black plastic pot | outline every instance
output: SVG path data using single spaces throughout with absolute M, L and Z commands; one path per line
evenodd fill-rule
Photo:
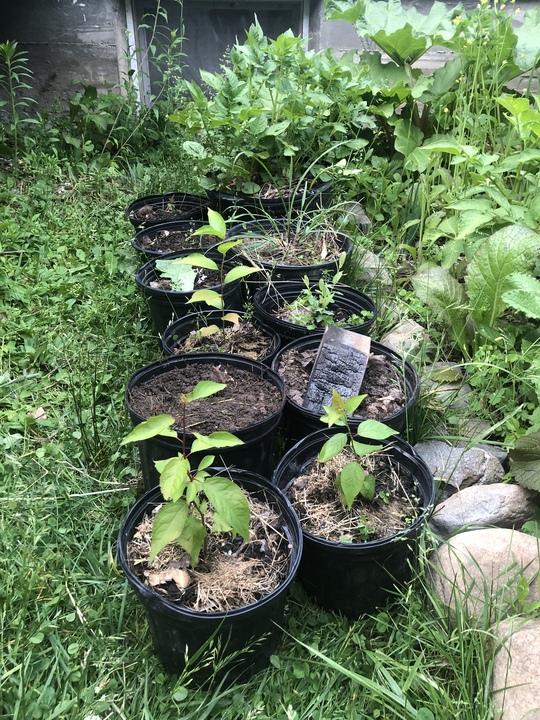
M 216 473 L 227 472 L 235 482 L 248 492 L 268 501 L 283 519 L 283 533 L 289 542 L 291 555 L 288 573 L 283 582 L 270 594 L 257 602 L 229 612 L 196 612 L 169 601 L 142 583 L 132 570 L 127 557 L 127 546 L 143 516 L 163 501 L 159 487 L 145 493 L 129 511 L 120 529 L 118 537 L 118 555 L 119 563 L 132 588 L 145 609 L 155 652 L 168 673 L 177 675 L 186 669 L 194 669 L 192 679 L 193 685 L 202 685 L 211 681 L 219 682 L 225 678 L 225 684 L 229 685 L 236 681 L 244 681 L 269 664 L 270 657 L 280 643 L 287 591 L 297 572 L 302 550 L 302 535 L 298 519 L 286 497 L 264 477 L 246 471 L 215 468 Z M 233 656 L 230 662 L 213 678 L 213 663 L 205 664 L 212 649 L 216 654 L 214 662 L 221 662 L 229 656 Z
M 231 323 L 223 319 L 223 312 L 216 310 L 206 312 L 194 313 L 177 320 L 169 325 L 164 332 L 162 338 L 162 344 L 165 355 L 170 356 L 178 355 L 177 350 L 192 332 L 210 325 L 215 325 L 219 328 L 230 327 Z M 267 353 L 258 359 L 269 367 L 275 355 L 281 346 L 281 339 L 278 333 L 271 328 L 267 327 L 256 318 L 252 318 L 250 322 L 269 338 L 271 344 Z M 247 316 L 245 312 L 239 312 L 240 321 Z
M 235 194 L 221 191 L 207 190 L 210 207 L 219 212 L 227 219 L 233 218 L 244 219 L 262 217 L 281 217 L 308 211 L 330 206 L 332 202 L 332 180 L 315 185 L 305 192 L 298 192 L 292 196 L 274 199 L 266 199 L 240 193 Z
M 194 236 L 193 243 L 184 245 L 173 250 L 159 250 L 159 242 L 155 239 L 160 237 L 160 234 L 165 232 L 169 233 L 177 231 L 191 234 L 196 230 L 206 224 L 203 220 L 177 220 L 158 224 L 139 230 L 132 239 L 131 244 L 134 249 L 147 259 L 161 258 L 168 254 L 184 250 L 190 250 L 190 252 L 196 252 L 203 248 L 209 248 L 215 244 L 215 237 L 207 236 Z M 143 241 L 144 238 L 149 238 L 153 245 Z
M 284 320 L 276 315 L 276 311 L 295 301 L 306 288 L 304 282 L 290 281 L 274 283 L 262 287 L 257 290 L 253 298 L 254 309 L 256 314 L 264 324 L 278 333 L 285 344 L 297 338 L 308 336 L 325 328 L 319 328 L 311 330 L 304 326 Z M 361 324 L 343 326 L 348 330 L 363 334 L 369 334 L 378 314 L 375 302 L 367 295 L 356 289 L 343 284 L 335 285 L 335 302 L 329 305 L 329 311 L 344 310 L 349 317 L 355 314 L 360 316 L 364 312 L 369 312 L 372 316 Z
M 306 591 L 321 607 L 341 613 L 354 620 L 364 613 L 369 613 L 387 602 L 398 587 L 410 579 L 415 562 L 420 534 L 426 525 L 433 508 L 435 493 L 435 485 L 433 477 L 425 462 L 407 442 L 396 437 L 385 451 L 398 466 L 409 471 L 414 477 L 423 509 L 418 517 L 404 530 L 387 538 L 355 544 L 329 541 L 303 531 L 304 545 L 298 578 Z M 335 432 L 342 432 L 344 428 L 332 428 L 318 431 L 301 440 L 283 456 L 273 477 L 274 484 L 286 493 L 293 480 L 315 459 L 324 442 Z M 375 441 L 361 438 L 361 442 L 373 445 Z
M 420 380 L 414 367 L 399 354 L 390 348 L 372 339 L 371 344 L 371 352 L 385 356 L 396 369 L 403 382 L 403 388 L 406 401 L 405 405 L 400 411 L 380 420 L 398 432 L 403 431 L 412 418 L 414 409 L 420 393 Z M 289 429 L 289 439 L 295 441 L 301 439 L 316 430 L 323 428 L 324 424 L 319 420 L 320 414 L 306 409 L 287 396 L 285 412 L 286 422 Z M 271 367 L 277 372 L 282 355 L 290 350 L 304 351 L 318 349 L 322 336 L 320 332 L 293 341 L 281 348 L 274 358 Z M 366 417 L 349 417 L 350 426 L 355 429 Z M 361 412 L 362 404 L 358 410 Z
M 256 273 L 248 277 L 248 285 L 253 293 L 263 285 L 269 282 L 286 281 L 302 281 L 305 275 L 312 281 L 317 281 L 324 273 L 333 274 L 338 270 L 338 258 L 309 265 L 285 265 L 269 260 L 260 260 L 255 247 L 271 242 L 271 235 L 284 230 L 288 227 L 288 221 L 282 218 L 274 220 L 256 220 L 240 223 L 231 227 L 227 233 L 226 240 L 233 240 L 243 239 L 242 245 L 233 248 L 231 252 L 235 253 L 246 264 L 250 266 L 256 265 L 261 268 L 261 273 Z M 345 253 L 349 261 L 353 251 L 353 242 L 349 236 L 340 232 L 335 232 L 340 251 Z M 309 236 L 309 228 L 304 224 L 300 223 L 297 229 Z M 292 224 L 294 230 L 297 225 Z
M 130 394 L 133 388 L 141 385 L 171 370 L 184 368 L 190 364 L 209 364 L 209 374 L 212 367 L 218 365 L 223 368 L 229 365 L 245 371 L 248 380 L 250 374 L 264 379 L 277 388 L 282 397 L 279 411 L 251 425 L 234 431 L 235 435 L 243 441 L 243 445 L 213 450 L 211 454 L 216 456 L 216 462 L 228 466 L 234 466 L 253 471 L 270 478 L 275 466 L 275 458 L 274 447 L 285 401 L 285 390 L 283 381 L 276 373 L 262 363 L 237 355 L 213 353 L 194 353 L 165 358 L 136 371 L 129 379 L 125 390 L 124 401 L 132 422 L 136 425 L 149 418 L 142 417 L 133 411 L 130 402 Z M 160 478 L 153 462 L 177 456 L 182 449 L 181 439 L 158 436 L 138 443 L 144 486 L 148 489 L 158 484 Z M 194 462 L 209 453 L 194 453 L 191 457 Z M 193 434 L 188 433 L 186 443 L 188 450 L 194 438 Z M 220 431 L 229 431 L 229 428 L 221 427 Z
M 142 266 L 136 274 L 136 282 L 147 300 L 156 333 L 161 336 L 171 321 L 191 313 L 201 308 L 207 309 L 208 305 L 204 303 L 188 303 L 193 294 L 193 291 L 177 291 L 160 289 L 151 286 L 159 277 L 159 273 L 156 268 L 156 259 L 152 259 Z M 239 279 L 224 285 L 215 285 L 208 289 L 221 293 L 226 310 L 241 310 L 243 306 L 243 284 Z M 194 252 L 192 249 L 166 255 L 167 260 L 183 257 Z M 211 249 L 203 252 L 221 265 L 222 255 Z M 225 273 L 233 267 L 233 263 L 226 261 L 224 265 Z
M 196 219 L 200 220 L 205 219 L 209 202 L 207 198 L 182 192 L 171 192 L 144 196 L 133 201 L 126 209 L 125 214 L 127 219 L 137 228 L 148 227 L 169 221 Z M 141 210 L 146 207 L 162 211 L 162 217 L 155 219 L 146 219 Z

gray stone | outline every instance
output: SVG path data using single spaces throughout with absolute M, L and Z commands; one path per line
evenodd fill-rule
M 495 638 L 492 683 L 491 691 L 496 720 L 540 720 L 540 619 L 536 618 L 526 620 L 514 618 L 500 622 L 491 632 Z
M 415 355 L 419 353 L 422 347 L 429 339 L 426 330 L 412 319 L 405 319 L 398 324 L 387 334 L 380 341 L 405 357 L 409 355 Z
M 441 440 L 429 440 L 417 444 L 415 448 L 425 461 L 439 484 L 438 500 L 442 501 L 458 490 L 462 490 L 476 484 L 482 485 L 496 483 L 501 481 L 505 473 L 500 461 L 494 456 L 476 447 L 466 450 L 462 448 L 456 448 Z
M 511 484 L 497 483 L 488 485 L 478 485 L 467 488 L 456 493 L 437 506 L 431 519 L 431 527 L 435 533 L 445 537 L 460 530 L 487 527 L 496 527 L 520 529 L 524 523 L 532 518 L 536 505 L 534 501 L 536 494 L 526 490 L 519 485 Z
M 458 534 L 440 545 L 431 558 L 430 582 L 435 593 L 449 609 L 453 617 L 462 612 L 470 623 L 487 612 L 492 622 L 520 610 L 517 592 L 517 583 L 524 577 L 529 586 L 528 602 L 539 601 L 538 575 L 539 569 L 539 539 L 511 529 L 492 528 L 468 531 Z
M 344 204 L 342 208 L 343 214 L 342 218 L 345 223 L 356 225 L 365 236 L 368 233 L 371 226 L 370 220 L 361 204 L 357 202 L 349 202 Z
M 383 261 L 375 253 L 363 248 L 358 248 L 354 253 L 352 261 L 355 267 L 354 272 L 355 283 L 360 286 L 366 291 L 375 292 L 375 295 L 385 293 L 393 287 L 393 281 L 391 275 Z

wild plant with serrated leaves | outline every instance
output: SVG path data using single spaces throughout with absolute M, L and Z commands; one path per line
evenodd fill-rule
M 154 516 L 149 563 L 168 543 L 177 542 L 190 556 L 190 565 L 195 568 L 206 544 L 208 533 L 233 532 L 248 540 L 250 513 L 247 499 L 243 491 L 229 478 L 210 474 L 207 469 L 214 463 L 215 455 L 205 455 L 196 467 L 192 467 L 191 455 L 197 452 L 240 445 L 244 442 L 229 432 L 213 432 L 206 436 L 196 432 L 190 450 L 186 444 L 186 408 L 192 402 L 212 396 L 225 388 L 225 384 L 202 380 L 188 393 L 181 396 L 181 413 L 178 418 L 165 414 L 153 417 L 139 424 L 121 441 L 121 445 L 142 441 L 158 436 L 176 438 L 180 436 L 182 449 L 177 456 L 164 460 L 154 461 L 160 476 L 160 487 L 165 503 Z M 178 424 L 182 427 L 179 434 L 173 427 Z

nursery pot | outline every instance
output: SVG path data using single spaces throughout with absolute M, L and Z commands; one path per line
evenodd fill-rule
M 266 244 L 271 243 L 272 234 L 284 231 L 290 224 L 285 218 L 273 220 L 253 220 L 235 225 L 227 231 L 226 240 L 242 240 L 242 244 L 233 249 L 245 263 L 250 266 L 255 265 L 261 267 L 261 272 L 250 276 L 248 284 L 253 293 L 266 282 L 285 281 L 302 281 L 306 275 L 310 281 L 315 281 L 322 277 L 323 273 L 334 274 L 338 269 L 338 259 L 326 260 L 312 264 L 296 265 L 290 265 L 282 264 L 271 259 L 265 260 L 260 258 L 260 253 L 256 250 Z M 349 261 L 353 251 L 353 243 L 350 236 L 336 230 L 335 234 L 340 255 L 344 251 Z M 293 222 L 292 227 L 309 235 L 305 224 Z
M 188 303 L 194 291 L 175 291 L 152 287 L 151 283 L 159 279 L 159 273 L 156 268 L 156 259 L 154 258 L 143 265 L 136 274 L 136 282 L 147 300 L 156 333 L 161 336 L 170 322 L 173 320 L 191 313 L 201 307 L 207 308 L 206 303 Z M 213 285 L 210 289 L 220 293 L 223 298 L 225 310 L 241 310 L 243 306 L 243 286 L 241 280 L 236 280 L 225 285 Z M 171 260 L 192 254 L 195 250 L 185 250 L 175 253 L 168 254 L 164 259 Z M 203 253 L 217 262 L 220 266 L 222 261 L 222 255 L 217 251 L 210 249 Z M 230 261 L 225 261 L 224 268 L 225 273 L 234 266 Z
M 125 215 L 135 228 L 148 227 L 162 223 L 166 221 L 196 219 L 201 220 L 205 218 L 208 206 L 208 200 L 200 196 L 179 192 L 168 192 L 170 193 L 147 195 L 135 200 L 126 208 Z
M 162 336 L 162 342 L 164 354 L 170 356 L 179 354 L 181 346 L 192 332 L 211 325 L 215 325 L 220 329 L 232 326 L 231 322 L 223 319 L 224 312 L 218 310 L 206 311 L 208 312 L 193 313 L 175 321 L 168 326 Z M 281 339 L 278 333 L 271 328 L 266 326 L 256 318 L 251 318 L 251 323 L 269 339 L 270 344 L 267 352 L 258 359 L 269 367 L 275 355 L 281 346 Z M 240 324 L 247 318 L 246 312 L 239 312 Z M 199 352 L 195 348 L 192 352 Z
M 304 282 L 292 281 L 274 283 L 263 286 L 257 290 L 253 298 L 255 313 L 266 326 L 276 331 L 282 339 L 284 344 L 298 338 L 310 335 L 325 328 L 309 329 L 305 326 L 285 320 L 276 315 L 276 311 L 295 301 L 306 288 Z M 372 315 L 362 323 L 355 325 L 344 325 L 344 329 L 368 335 L 376 319 L 377 311 L 375 302 L 367 295 L 356 289 L 343 284 L 337 284 L 334 289 L 335 293 L 334 302 L 329 305 L 328 309 L 333 312 L 344 310 L 349 317 L 354 314 L 361 315 L 365 311 Z
M 287 591 L 298 569 L 302 548 L 302 535 L 298 519 L 289 502 L 282 492 L 266 479 L 255 473 L 237 469 L 210 468 L 217 473 L 225 473 L 246 491 L 268 502 L 282 517 L 282 530 L 290 545 L 290 559 L 287 575 L 279 586 L 271 593 L 257 602 L 226 612 L 198 612 L 173 602 L 146 586 L 133 571 L 127 555 L 128 544 L 142 518 L 163 501 L 160 489 L 154 488 L 146 492 L 129 511 L 120 529 L 118 537 L 118 557 L 120 565 L 131 587 L 144 607 L 155 652 L 167 672 L 177 675 L 186 669 L 193 669 L 192 681 L 196 686 L 224 680 L 229 685 L 236 681 L 245 681 L 268 665 L 271 656 L 280 642 Z M 212 676 L 212 666 L 201 662 L 212 649 L 217 653 L 216 661 L 223 661 L 230 655 L 230 661 L 216 676 Z
M 149 260 L 155 258 L 163 258 L 165 255 L 183 250 L 190 250 L 190 252 L 196 252 L 203 248 L 208 248 L 215 244 L 215 239 L 208 236 L 194 236 L 191 243 L 185 241 L 181 247 L 178 242 L 168 243 L 163 236 L 178 233 L 185 235 L 191 235 L 199 228 L 206 224 L 201 220 L 178 220 L 153 225 L 138 230 L 131 242 L 132 247 L 144 257 Z
M 392 439 L 390 448 L 385 450 L 400 468 L 404 468 L 412 474 L 420 497 L 421 511 L 414 521 L 405 529 L 387 538 L 359 543 L 345 543 L 326 540 L 303 530 L 304 544 L 298 578 L 308 595 L 324 608 L 341 613 L 354 620 L 364 613 L 369 613 L 388 601 L 395 589 L 411 578 L 420 535 L 426 525 L 433 508 L 435 493 L 435 483 L 432 475 L 424 461 L 408 443 L 397 437 Z M 324 442 L 336 432 L 344 432 L 340 427 L 317 431 L 302 439 L 283 456 L 275 471 L 273 482 L 286 493 L 293 481 L 317 456 Z M 361 443 L 376 444 L 373 440 L 360 438 Z
M 399 432 L 403 431 L 412 418 L 414 408 L 418 400 L 420 389 L 420 380 L 414 367 L 399 354 L 390 348 L 376 341 L 371 340 L 371 353 L 384 356 L 393 365 L 402 381 L 405 398 L 404 408 L 379 420 Z M 321 413 L 306 409 L 287 395 L 285 414 L 290 439 L 295 441 L 325 426 L 320 420 Z M 277 373 L 283 354 L 290 350 L 303 351 L 308 350 L 317 351 L 322 337 L 320 332 L 294 340 L 280 349 L 274 358 L 271 366 Z M 350 427 L 355 429 L 366 417 L 355 416 L 349 418 Z M 358 393 L 362 395 L 362 387 Z M 361 404 L 358 411 L 362 410 Z
M 261 362 L 249 359 L 238 355 L 214 353 L 194 353 L 169 357 L 146 366 L 138 370 L 129 378 L 125 392 L 124 401 L 132 422 L 136 425 L 148 419 L 138 414 L 132 409 L 131 396 L 133 389 L 163 375 L 171 370 L 181 370 L 191 364 L 201 364 L 208 365 L 209 375 L 213 367 L 218 366 L 224 370 L 229 366 L 246 372 L 246 383 L 251 375 L 266 380 L 277 390 L 281 398 L 279 409 L 271 415 L 245 427 L 234 430 L 234 434 L 243 441 L 242 445 L 212 450 L 210 454 L 215 455 L 218 462 L 226 466 L 233 466 L 255 471 L 264 476 L 270 478 L 275 467 L 274 447 L 285 401 L 285 390 L 283 381 L 277 374 Z M 158 436 L 138 443 L 144 484 L 146 490 L 158 484 L 159 478 L 154 462 L 176 456 L 183 450 L 180 438 Z M 187 432 L 186 443 L 188 449 L 194 438 L 193 434 Z M 191 457 L 194 461 L 209 453 L 194 453 Z M 231 431 L 226 427 L 220 427 L 219 431 Z
M 301 211 L 313 210 L 324 207 L 330 207 L 332 200 L 332 180 L 319 184 L 306 191 L 299 191 L 291 196 L 272 199 L 267 199 L 252 195 L 208 190 L 207 194 L 211 208 L 221 213 L 226 219 L 235 218 L 278 217 L 287 216 L 292 212 L 295 216 Z

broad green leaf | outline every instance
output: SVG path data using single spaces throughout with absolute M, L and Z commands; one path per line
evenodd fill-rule
M 208 211 L 208 216 L 209 224 L 212 228 L 217 237 L 224 238 L 226 234 L 226 226 L 225 221 L 221 215 L 217 212 L 209 208 Z
M 240 317 L 238 313 L 233 312 L 229 312 L 224 315 L 223 314 L 222 320 L 225 321 L 233 323 L 236 327 L 240 325 Z
M 200 521 L 191 515 L 188 515 L 181 535 L 177 538 L 177 542 L 188 552 L 191 558 L 191 566 L 194 567 L 198 564 L 200 553 L 207 535 L 206 529 Z
M 502 293 L 502 299 L 507 305 L 531 318 L 540 319 L 540 281 L 531 275 L 527 275 L 520 273 L 514 273 L 507 278 L 507 286 L 509 289 Z
M 416 294 L 442 321 L 447 327 L 451 329 L 455 338 L 461 347 L 466 346 L 466 324 L 468 300 L 463 285 L 456 280 L 446 268 L 436 266 L 420 269 L 412 278 L 412 283 Z
M 521 72 L 525 72 L 529 70 L 538 68 L 540 64 L 540 8 L 534 7 L 525 12 L 523 23 L 519 30 L 513 56 L 514 62 Z
M 192 253 L 192 254 L 172 260 L 167 262 L 174 265 L 186 265 L 205 268 L 206 269 L 215 270 L 219 270 L 219 267 L 215 261 L 208 257 L 200 253 Z M 156 261 L 159 262 L 166 262 L 164 261 Z
M 189 505 L 197 500 L 198 493 L 204 490 L 204 483 L 196 476 L 191 478 L 191 482 L 188 483 L 186 491 L 186 501 Z
M 323 445 L 318 455 L 318 462 L 325 462 L 336 456 L 345 446 L 347 442 L 347 433 L 337 433 L 329 438 Z
M 208 455 L 204 457 L 203 457 L 200 462 L 198 466 L 198 472 L 200 472 L 204 470 L 212 465 L 215 459 L 215 455 Z
M 345 411 L 345 401 L 337 391 L 334 387 L 332 390 L 332 396 L 331 407 L 335 410 L 341 412 Z
M 336 484 L 340 492 L 342 502 L 349 511 L 355 499 L 362 491 L 364 484 L 364 478 L 365 474 L 362 466 L 355 462 L 350 462 L 344 466 L 342 470 L 336 478 Z
M 183 144 L 183 148 L 187 155 L 199 159 L 205 158 L 207 154 L 205 149 L 203 145 L 197 142 L 193 141 L 185 141 Z
M 511 471 L 515 479 L 521 486 L 535 491 L 540 493 L 540 430 L 516 439 L 513 448 L 509 451 L 510 467 Z
M 508 95 L 507 95 L 496 98 L 496 102 L 501 105 L 515 117 L 528 110 L 530 106 L 528 98 L 519 97 L 515 97 Z
M 357 430 L 358 436 L 370 439 L 381 440 L 386 439 L 398 433 L 395 429 L 391 428 L 383 423 L 373 419 L 369 419 L 360 423 Z
M 345 426 L 346 422 L 343 411 L 338 410 L 329 406 L 322 406 L 326 412 L 320 416 L 320 420 L 325 423 L 330 427 L 334 425 Z
M 221 448 L 237 446 L 243 444 L 243 441 L 232 434 L 224 431 L 217 431 L 205 436 L 194 432 L 196 438 L 193 442 L 191 448 L 193 453 L 194 452 L 204 451 L 213 448 Z
M 188 516 L 188 506 L 186 502 L 182 500 L 177 502 L 169 502 L 164 504 L 161 509 L 157 512 L 153 522 L 151 546 L 149 561 L 152 561 L 159 552 L 168 544 L 178 539 L 182 532 Z
M 407 158 L 421 143 L 424 136 L 423 132 L 409 121 L 401 119 L 396 123 L 394 131 L 395 137 L 395 147 L 396 151 L 401 153 Z
M 178 457 L 174 457 L 165 462 L 165 466 L 161 466 L 160 473 L 160 489 L 165 500 L 171 500 L 175 502 L 181 497 L 189 480 L 190 464 L 188 458 Z
M 208 499 L 222 518 L 232 527 L 235 532 L 247 541 L 249 540 L 249 531 L 250 513 L 247 499 L 242 489 L 232 481 L 227 478 L 221 477 L 213 477 L 207 479 L 204 484 L 204 492 Z
M 354 396 L 350 397 L 345 401 L 345 405 L 344 409 L 347 416 L 353 415 L 354 413 L 366 397 L 366 393 L 362 395 Z
M 218 533 L 231 532 L 233 529 L 231 525 L 217 512 L 212 513 L 212 533 Z
M 199 381 L 196 385 L 190 392 L 186 394 L 185 399 L 187 403 L 197 400 L 209 397 L 221 391 L 227 387 L 225 383 L 218 383 L 211 381 Z
M 178 292 L 189 292 L 193 290 L 197 276 L 197 274 L 190 265 L 180 264 L 175 260 L 158 259 L 156 262 L 156 268 L 162 276 L 170 278 L 172 289 Z
M 139 442 L 159 435 L 167 437 L 177 437 L 177 432 L 171 428 L 175 422 L 175 418 L 167 414 L 164 414 L 152 417 L 145 421 L 139 424 L 121 441 L 120 445 L 124 445 L 133 442 Z
M 355 453 L 358 457 L 362 457 L 381 450 L 383 446 L 381 445 L 374 445 L 362 443 L 356 440 L 352 440 L 352 446 Z
M 218 245 L 217 249 L 222 255 L 226 255 L 229 250 L 238 245 L 242 243 L 241 239 L 238 240 L 223 242 Z
M 196 291 L 186 303 L 204 303 L 210 306 L 215 307 L 218 309 L 223 309 L 223 297 L 218 292 L 208 289 Z
M 260 269 L 255 267 L 250 267 L 242 265 L 238 265 L 233 268 L 227 272 L 223 281 L 223 285 L 232 282 L 260 271 Z
M 511 274 L 532 272 L 540 247 L 540 235 L 528 227 L 519 225 L 511 225 L 494 233 L 480 246 L 469 264 L 466 285 L 469 296 L 472 317 L 478 323 L 493 327 L 495 321 L 507 307 L 501 296 L 507 288 L 507 279 Z

